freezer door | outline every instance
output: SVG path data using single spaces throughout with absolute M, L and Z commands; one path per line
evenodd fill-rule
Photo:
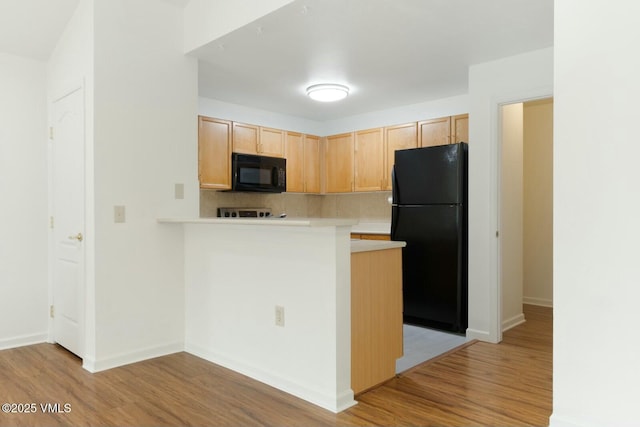
M 466 161 L 467 143 L 404 150 L 395 151 L 395 165 L 393 173 L 393 203 L 400 205 L 449 204 L 459 204 L 464 203 L 464 190 L 466 186 Z
M 405 323 L 410 323 L 462 332 L 466 329 L 467 308 L 466 303 L 466 249 L 463 225 L 463 207 L 458 205 L 429 205 L 431 206 L 392 207 L 392 240 L 405 241 L 407 245 L 403 250 L 403 298 Z

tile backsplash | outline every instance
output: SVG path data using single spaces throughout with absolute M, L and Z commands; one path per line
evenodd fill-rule
M 274 215 L 285 213 L 290 217 L 317 217 L 354 218 L 383 221 L 391 219 L 391 205 L 388 200 L 391 195 L 391 191 L 381 192 L 318 195 L 294 193 L 268 194 L 255 193 L 229 192 L 210 190 L 200 190 L 200 217 L 217 217 L 217 207 L 264 207 L 271 208 Z

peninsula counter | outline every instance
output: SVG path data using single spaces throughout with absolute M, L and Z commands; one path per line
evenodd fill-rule
M 340 412 L 356 403 L 351 385 L 351 252 L 380 251 L 404 246 L 404 242 L 367 242 L 350 240 L 350 231 L 356 220 L 294 218 L 252 219 L 197 218 L 193 219 L 159 219 L 160 224 L 181 224 L 184 230 L 186 313 L 185 350 L 191 353 L 275 387 L 334 412 Z M 277 306 L 284 313 L 282 326 L 276 325 Z

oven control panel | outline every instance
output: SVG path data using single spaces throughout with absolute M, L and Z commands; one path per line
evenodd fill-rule
M 272 216 L 271 209 L 267 208 L 217 208 L 217 216 L 223 218 L 267 218 Z

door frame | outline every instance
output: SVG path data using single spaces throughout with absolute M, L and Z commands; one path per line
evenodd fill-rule
M 54 96 L 49 100 L 48 117 L 49 129 L 54 128 L 54 139 L 49 131 L 47 141 L 48 161 L 48 195 L 49 236 L 48 289 L 48 343 L 56 343 L 54 335 L 54 320 L 51 315 L 50 309 L 54 304 L 55 285 L 54 281 L 55 273 L 55 261 L 56 251 L 54 205 L 55 184 L 54 179 L 55 158 L 54 153 L 55 136 L 54 117 L 54 104 L 75 92 L 80 91 L 82 96 L 83 136 L 83 144 L 84 152 L 82 157 L 84 163 L 82 168 L 83 172 L 83 228 L 85 236 L 85 241 L 80 245 L 82 264 L 80 271 L 81 277 L 81 285 L 79 289 L 79 300 L 83 302 L 79 312 L 79 346 L 81 350 L 80 358 L 84 359 L 86 352 L 86 293 L 87 273 L 86 262 L 86 234 L 87 214 L 86 210 L 87 202 L 87 137 L 86 92 L 84 81 L 67 86 L 67 89 Z
M 490 207 L 491 205 L 491 216 L 496 232 L 501 233 L 501 208 L 502 184 L 501 180 L 502 172 L 502 152 L 503 148 L 502 135 L 502 106 L 518 103 L 522 103 L 554 97 L 553 87 L 542 87 L 535 90 L 493 98 L 491 104 L 491 111 L 493 115 L 491 119 L 491 134 L 490 145 L 492 165 L 491 170 L 492 189 Z M 490 335 L 496 343 L 501 342 L 503 338 L 502 329 L 502 302 L 503 290 L 501 273 L 502 269 L 502 255 L 501 239 L 497 236 L 493 239 L 495 243 L 492 253 L 495 260 L 492 264 L 493 268 L 492 275 L 495 279 L 493 283 L 493 292 L 490 292 L 490 328 Z

